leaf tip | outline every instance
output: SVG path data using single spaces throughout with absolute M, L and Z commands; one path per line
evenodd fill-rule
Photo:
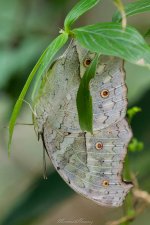
M 10 159 L 11 151 L 11 138 L 9 138 L 8 145 L 7 149 L 9 150 L 7 150 L 8 156 Z
M 145 62 L 143 58 L 142 58 L 138 60 L 137 63 L 139 65 L 143 65 L 144 67 L 145 63 Z

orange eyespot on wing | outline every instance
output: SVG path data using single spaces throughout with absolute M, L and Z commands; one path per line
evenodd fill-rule
M 103 98 L 105 98 L 109 97 L 109 90 L 105 89 L 100 92 L 100 96 Z
M 97 150 L 99 150 L 103 149 L 103 143 L 101 142 L 97 142 L 95 146 Z
M 109 185 L 109 181 L 108 180 L 104 180 L 102 183 L 103 187 L 108 187 Z
M 86 68 L 87 67 L 91 64 L 92 60 L 90 58 L 86 58 L 83 62 L 83 64 Z

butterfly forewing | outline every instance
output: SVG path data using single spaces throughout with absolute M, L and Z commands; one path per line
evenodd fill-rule
M 37 133 L 41 133 L 43 129 L 44 124 L 48 118 L 51 122 L 51 125 L 56 129 L 60 128 L 61 125 L 64 126 L 64 122 L 66 127 L 70 127 L 75 129 L 79 132 L 79 127 L 78 118 L 77 114 L 73 114 L 72 112 L 67 111 L 66 107 L 67 107 L 69 103 L 69 110 L 74 110 L 74 106 L 76 95 L 77 90 L 80 82 L 79 67 L 79 62 L 75 44 L 71 42 L 70 46 L 64 54 L 59 58 L 55 62 L 48 72 L 45 76 L 39 94 L 35 100 L 34 105 L 34 109 L 36 116 L 34 116 L 35 125 Z M 74 116 L 76 117 L 74 121 Z M 71 114 L 71 119 L 70 117 Z
M 94 128 L 99 130 L 100 129 L 107 127 L 112 124 L 120 120 L 125 117 L 127 104 L 127 92 L 125 82 L 125 75 L 123 69 L 123 62 L 121 59 L 114 57 L 109 57 L 104 56 L 100 57 L 96 75 L 94 79 L 92 80 L 91 85 L 91 94 L 93 98 L 93 102 L 94 124 Z

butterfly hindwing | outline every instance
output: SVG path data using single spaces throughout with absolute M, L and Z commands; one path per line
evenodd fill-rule
M 47 122 L 44 127 L 44 137 L 45 145 L 52 161 L 55 167 L 59 173 L 68 184 L 76 191 L 90 199 L 96 201 L 99 205 L 114 206 L 118 206 L 122 204 L 122 202 L 132 185 L 124 183 L 121 178 L 121 173 L 123 165 L 123 161 L 125 157 L 127 145 L 132 135 L 127 123 L 125 119 L 107 128 L 97 132 L 92 135 L 89 133 L 60 133 L 60 131 L 52 130 L 51 125 Z M 101 143 L 100 147 L 96 146 Z

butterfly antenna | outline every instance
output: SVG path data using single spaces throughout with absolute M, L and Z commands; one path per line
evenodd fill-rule
M 49 158 L 49 155 L 45 145 L 44 137 L 43 132 L 42 133 L 38 133 L 38 141 L 40 138 L 41 137 L 43 145 L 43 177 L 46 181 L 48 179 L 47 176 L 47 170 L 46 159 L 46 155 L 45 154 L 46 152 Z
M 35 124 L 31 123 L 21 123 L 18 122 L 14 125 L 24 125 L 33 126 Z
M 44 180 L 45 180 L 49 179 L 47 177 L 47 171 L 46 158 L 45 154 L 46 150 L 44 146 L 44 143 L 43 145 L 43 176 Z
M 15 127 L 17 125 L 24 125 L 33 126 L 35 124 L 31 123 L 15 123 Z M 9 126 L 5 126 L 7 125 L 4 126 L 0 126 L 0 129 L 9 129 Z
M 22 101 L 26 103 L 29 107 L 31 111 L 34 115 L 36 117 L 37 116 L 35 111 L 33 109 L 30 103 L 23 99 Z

